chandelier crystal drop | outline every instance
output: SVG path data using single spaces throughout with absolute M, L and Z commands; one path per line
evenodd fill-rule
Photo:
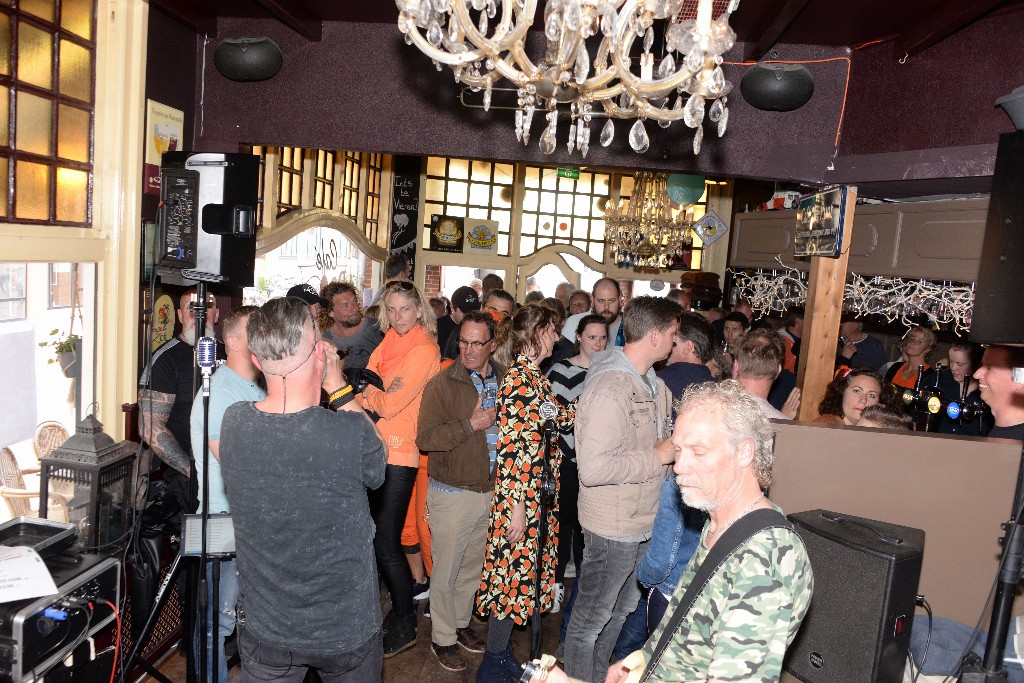
M 665 128 L 681 118 L 689 128 L 700 128 L 707 110 L 723 136 L 728 118 L 726 98 L 732 88 L 722 69 L 722 56 L 734 46 L 735 34 L 728 23 L 740 0 L 732 0 L 722 16 L 713 18 L 713 0 L 696 0 L 696 18 L 682 19 L 685 4 L 692 10 L 693 0 L 547 0 L 542 15 L 546 47 L 540 59 L 526 55 L 527 31 L 536 19 L 539 0 L 397 0 L 399 31 L 439 66 L 446 65 L 453 70 L 456 81 L 483 92 L 485 108 L 490 108 L 492 88 L 504 78 L 519 91 L 515 130 L 516 138 L 528 145 L 534 110 L 546 112 L 546 125 L 539 141 L 545 153 L 557 146 L 558 118 L 571 120 L 566 143 L 570 153 L 577 149 L 585 159 L 589 147 L 590 123 L 598 107 L 608 120 L 600 134 L 601 145 L 609 145 L 615 133 L 611 119 L 635 119 L 644 130 L 643 120 L 650 120 Z M 632 144 L 647 139 L 646 132 L 629 135 L 632 148 L 642 155 L 650 144 Z M 631 57 L 636 40 L 640 42 L 640 58 Z
M 641 268 L 666 268 L 692 244 L 691 219 L 687 210 L 674 209 L 667 191 L 667 173 L 638 172 L 635 176 L 633 193 L 628 201 L 610 202 L 605 214 L 606 232 L 617 263 L 622 266 Z

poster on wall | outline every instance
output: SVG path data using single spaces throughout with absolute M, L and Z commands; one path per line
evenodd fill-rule
M 451 253 L 463 253 L 463 248 L 465 233 L 465 219 L 461 217 L 456 217 L 432 214 L 430 222 L 430 236 L 429 249 L 433 251 Z
M 815 256 L 838 257 L 842 240 L 844 217 L 847 193 L 847 186 L 837 186 L 800 198 L 797 214 L 797 223 L 794 244 L 794 256 Z
M 463 249 L 463 253 L 477 255 L 498 255 L 498 237 L 499 227 L 497 221 L 484 219 L 466 218 L 464 222 L 465 231 Z
M 154 351 L 173 337 L 176 317 L 176 309 L 172 299 L 169 295 L 165 294 L 158 298 L 153 310 L 154 319 L 152 329 L 151 350 Z
M 422 162 L 420 157 L 395 155 L 393 162 L 393 184 L 391 214 L 392 218 L 389 246 L 390 253 L 402 253 L 409 259 L 411 273 L 415 273 L 414 262 L 417 234 L 421 224 L 419 217 L 419 193 Z
M 184 131 L 184 112 L 151 100 L 147 99 L 144 190 L 145 194 L 160 195 L 160 167 L 163 152 L 181 150 Z

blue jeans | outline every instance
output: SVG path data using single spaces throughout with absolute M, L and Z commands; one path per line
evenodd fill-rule
M 625 542 L 603 537 L 584 529 L 585 547 L 581 575 L 577 580 L 579 586 L 578 599 L 571 616 L 565 642 L 565 673 L 586 682 L 604 681 L 616 640 L 627 616 L 635 609 L 640 593 L 639 584 L 635 577 L 635 570 L 649 542 Z
M 613 655 L 614 661 L 619 661 L 634 651 L 643 647 L 649 635 L 647 624 L 647 606 L 648 596 L 653 589 L 643 588 L 635 610 L 625 620 L 615 645 Z
M 633 652 L 643 647 L 653 631 L 663 617 L 670 600 L 658 589 L 646 589 L 642 595 L 636 609 L 625 621 L 616 643 L 613 658 L 617 662 Z
M 242 624 L 239 628 L 238 641 L 242 667 L 242 682 L 271 681 L 287 683 L 302 683 L 309 668 L 315 669 L 324 683 L 377 683 L 381 681 L 383 656 L 382 633 L 380 629 L 364 643 L 351 652 L 331 655 L 320 655 L 290 651 L 259 640 Z
M 659 493 L 659 505 L 655 518 L 650 544 L 637 570 L 637 577 L 644 586 L 659 588 L 670 595 L 674 591 L 684 570 L 697 547 L 706 517 L 705 512 L 684 506 L 674 475 L 670 473 L 663 483 Z
M 417 474 L 417 467 L 390 465 L 386 465 L 385 482 L 377 489 L 369 493 L 371 515 L 376 529 L 373 543 L 379 572 L 391 596 L 392 609 L 398 617 L 403 617 L 415 612 L 413 597 L 413 580 L 410 568 L 401 544 L 401 535 Z
M 211 643 L 212 637 L 213 611 L 215 607 L 213 601 L 213 561 L 208 561 L 206 571 L 208 591 L 207 625 L 205 629 L 201 629 L 197 626 L 193 631 L 193 660 L 196 664 L 197 681 L 199 677 L 199 665 L 201 648 L 200 633 L 205 631 L 207 639 L 207 680 L 214 680 L 218 683 L 228 683 L 228 670 L 223 641 L 234 631 L 236 620 L 236 604 L 239 592 L 236 560 L 221 560 L 220 572 L 218 624 L 218 632 L 216 644 Z M 213 646 L 217 647 L 218 669 L 216 679 L 212 675 Z M 201 611 L 196 611 L 197 624 L 201 616 Z

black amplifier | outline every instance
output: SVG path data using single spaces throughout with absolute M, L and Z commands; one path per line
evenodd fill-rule
M 0 681 L 19 683 L 36 679 L 61 660 L 86 638 L 98 632 L 114 620 L 119 601 L 120 562 L 114 558 L 92 555 L 81 555 L 69 552 L 56 555 L 45 560 L 59 592 L 55 595 L 0 604 Z

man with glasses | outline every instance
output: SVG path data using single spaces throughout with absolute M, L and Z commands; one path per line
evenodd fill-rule
M 429 455 L 427 504 L 431 534 L 433 567 L 431 593 L 432 650 L 443 668 L 460 672 L 467 667 L 458 647 L 478 654 L 485 650 L 485 643 L 470 627 L 474 595 L 479 584 L 483 566 L 496 455 L 497 432 L 495 404 L 499 382 L 505 369 L 492 360 L 496 322 L 486 311 L 466 312 L 457 332 L 459 357 L 428 382 L 424 389 L 418 424 L 417 446 Z

